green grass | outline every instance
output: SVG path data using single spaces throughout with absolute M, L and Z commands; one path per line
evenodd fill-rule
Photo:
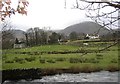
M 30 47 L 32 48 L 19 49 L 3 50 L 3 58 L 2 62 L 3 66 L 2 68 L 3 70 L 12 69 L 19 69 L 40 68 L 50 68 L 67 69 L 73 67 L 84 68 L 90 66 L 93 68 L 94 67 L 98 67 L 105 70 L 113 69 L 118 66 L 118 47 L 116 46 L 111 47 L 109 50 L 104 51 L 100 53 L 89 53 L 85 55 L 82 56 L 82 53 L 76 53 L 58 54 L 46 54 L 38 55 L 20 54 L 14 52 L 38 52 L 43 51 L 47 52 L 52 51 L 74 51 L 79 49 L 82 47 L 70 45 L 43 45 L 45 46 Z M 92 50 L 93 49 L 97 50 L 98 46 L 94 47 L 93 46 L 89 46 L 84 48 L 87 50 L 88 49 Z M 80 64 L 79 59 L 80 60 L 86 59 L 88 60 Z M 78 60 L 76 63 L 70 63 L 71 58 L 74 61 Z M 45 62 L 45 63 L 40 62 L 40 60 L 44 60 Z M 98 63 L 94 63 L 94 61 L 99 61 Z M 96 42 L 96 44 L 100 44 L 100 42 Z M 17 58 L 17 62 L 16 60 Z M 30 58 L 30 62 L 29 60 Z M 109 67 L 111 68 L 108 68 Z
M 84 65 L 85 64 L 87 63 L 71 63 L 69 62 L 70 58 L 75 58 L 79 59 L 84 58 L 91 59 L 96 58 L 96 54 L 92 53 L 90 54 L 85 55 L 87 56 L 81 57 L 81 54 L 56 54 L 58 55 L 54 54 L 49 55 L 47 54 L 42 55 L 38 56 L 40 55 L 33 56 L 37 59 L 35 61 L 29 62 L 25 61 L 27 62 L 21 64 L 17 62 L 13 63 L 5 63 L 5 61 L 3 61 L 3 69 L 15 69 L 20 68 L 18 69 L 25 68 L 69 68 L 73 66 L 80 66 L 80 67 Z M 88 63 L 86 64 L 97 65 L 103 67 L 104 67 L 108 66 L 111 62 L 112 59 L 118 59 L 117 52 L 111 52 L 113 53 L 106 52 L 108 53 L 99 53 L 103 55 L 103 58 L 98 60 L 101 61 L 97 64 L 92 63 Z M 18 56 L 12 55 L 10 56 L 12 57 L 8 56 L 9 57 L 5 60 L 12 60 L 16 57 Z M 20 55 L 17 57 L 22 58 L 28 58 L 31 56 L 27 55 Z M 59 61 L 57 61 L 55 60 L 59 58 L 62 58 L 66 60 L 61 62 Z M 39 59 L 45 59 L 46 62 L 44 63 L 40 63 Z M 54 60 L 57 62 L 53 63 L 48 63 L 47 60 Z M 113 63 L 116 64 L 118 63 Z
M 3 51 L 10 52 L 36 52 L 39 51 L 37 52 L 41 51 L 39 52 L 43 51 L 47 51 L 45 52 L 52 51 L 65 51 L 72 50 L 70 51 L 75 50 L 76 50 L 80 47 L 76 46 L 66 45 L 42 45 L 44 46 L 39 46 L 27 48 L 21 49 L 15 49 L 5 50 Z

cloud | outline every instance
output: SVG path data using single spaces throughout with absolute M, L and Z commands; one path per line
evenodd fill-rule
M 40 0 L 34 1 L 36 0 L 30 0 L 28 10 L 28 14 L 27 16 L 23 15 L 17 14 L 14 16 L 12 16 L 11 21 L 12 19 L 13 23 L 21 25 L 25 25 L 27 26 L 34 27 L 38 26 L 39 27 L 46 26 L 50 26 L 54 29 L 62 29 L 69 24 L 69 25 L 75 22 L 79 22 L 80 21 L 85 20 L 85 12 L 83 11 L 78 10 L 80 9 L 71 9 L 73 2 L 73 0 L 69 0 L 66 10 L 64 7 L 64 0 Z

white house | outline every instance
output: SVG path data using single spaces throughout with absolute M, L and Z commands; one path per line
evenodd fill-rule
M 25 47 L 25 42 L 21 41 L 19 41 L 16 37 L 16 42 L 14 43 L 13 48 L 25 48 L 26 46 Z
M 86 37 L 88 37 L 90 39 L 99 39 L 99 35 L 91 35 L 87 34 Z
M 22 44 L 14 44 L 14 48 L 18 49 L 21 48 L 25 48 L 25 44 L 21 43 Z
M 83 45 L 88 46 L 90 44 L 87 43 L 83 43 Z

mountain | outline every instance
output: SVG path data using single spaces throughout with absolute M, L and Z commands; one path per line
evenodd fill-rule
M 16 38 L 21 39 L 25 39 L 25 35 L 24 34 L 25 32 L 21 30 L 17 30 L 15 29 L 14 28 L 13 33 L 15 37 Z
M 54 32 L 58 33 L 62 30 L 51 30 Z
M 107 28 L 103 27 L 100 25 L 94 22 L 91 22 L 91 21 L 85 21 L 85 22 L 81 22 L 81 23 L 75 24 L 68 27 L 66 28 L 65 29 L 60 31 L 60 33 L 64 33 L 65 35 L 69 35 L 69 34 L 74 31 L 74 32 L 77 32 L 77 33 L 96 34 L 98 32 L 99 35 L 104 35 L 104 34 L 107 34 L 109 31 Z M 98 32 L 99 31 L 99 32 Z

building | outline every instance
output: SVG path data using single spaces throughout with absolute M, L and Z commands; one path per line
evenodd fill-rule
M 26 47 L 24 42 L 20 41 L 16 38 L 16 40 L 14 46 L 13 46 L 15 49 L 24 48 Z
M 17 49 L 25 48 L 25 44 L 23 43 L 19 44 L 14 44 L 14 48 Z
M 99 39 L 99 35 L 91 35 L 87 34 L 86 37 L 86 38 L 93 39 Z

